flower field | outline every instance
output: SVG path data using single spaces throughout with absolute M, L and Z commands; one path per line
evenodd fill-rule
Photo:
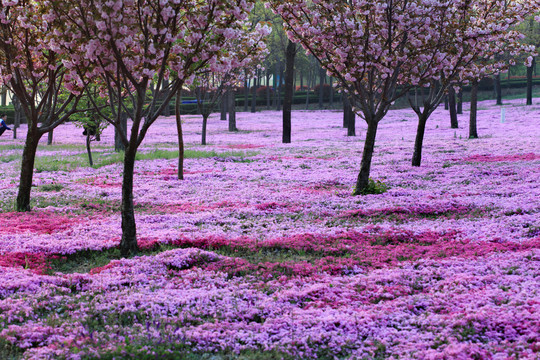
M 15 141 L 7 131 L 0 139 L 0 359 L 501 359 L 540 359 L 540 105 L 524 106 L 522 99 L 505 103 L 506 119 L 501 123 L 501 109 L 491 101 L 479 102 L 479 139 L 468 140 L 468 110 L 460 118 L 460 129 L 451 129 L 448 114 L 440 107 L 428 122 L 421 168 L 410 166 L 417 121 L 412 110 L 392 110 L 379 126 L 371 176 L 384 193 L 361 196 L 351 195 L 359 168 L 366 125 L 358 118 L 357 137 L 346 137 L 341 111 L 293 111 L 292 144 L 281 144 L 281 114 L 273 111 L 237 114 L 238 133 L 227 133 L 227 122 L 214 115 L 209 118 L 208 146 L 199 146 L 202 118 L 193 115 L 183 117 L 187 152 L 185 180 L 177 180 L 176 128 L 173 117 L 160 119 L 149 131 L 136 164 L 134 190 L 138 236 L 141 256 L 121 260 L 117 248 L 120 241 L 121 157 L 114 152 L 114 129 L 106 128 L 101 141 L 93 143 L 95 167 L 89 167 L 81 129 L 67 123 L 55 130 L 53 146 L 39 145 L 32 194 L 32 213 L 13 213 L 25 129 L 23 124 Z

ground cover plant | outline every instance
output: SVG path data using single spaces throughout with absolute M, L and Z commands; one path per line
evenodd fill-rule
M 427 125 L 423 165 L 411 167 L 417 116 L 410 110 L 391 110 L 379 128 L 372 173 L 374 194 L 351 196 L 366 128 L 359 125 L 356 137 L 346 137 L 341 111 L 293 111 L 292 144 L 281 144 L 281 112 L 237 113 L 238 132 L 227 132 L 228 123 L 215 114 L 208 119 L 208 145 L 200 146 L 201 117 L 184 116 L 184 133 L 187 146 L 184 181 L 177 178 L 175 118 L 160 118 L 150 129 L 135 166 L 134 191 L 141 255 L 125 259 L 119 254 L 122 159 L 114 151 L 114 129 L 106 128 L 95 152 L 96 167 L 88 166 L 82 130 L 69 123 L 56 128 L 54 145 L 39 145 L 36 163 L 43 166 L 34 176 L 32 213 L 13 212 L 23 141 L 0 138 L 0 359 L 126 359 L 130 358 L 167 359 L 308 359 L 537 359 L 540 355 L 540 230 L 539 139 L 540 105 L 525 106 L 522 99 L 505 102 L 506 120 L 501 122 L 501 109 L 492 100 L 479 103 L 479 139 L 467 139 L 467 106 L 458 129 L 451 129 L 447 112 L 440 107 Z

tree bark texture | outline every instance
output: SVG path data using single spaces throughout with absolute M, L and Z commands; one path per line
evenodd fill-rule
M 236 124 L 236 120 L 235 99 L 235 94 L 232 88 L 229 92 L 228 101 L 229 116 L 228 129 L 229 131 L 234 132 L 238 131 Z
M 16 210 L 19 212 L 31 211 L 30 203 L 30 199 L 33 177 L 36 152 L 39 141 L 42 135 L 37 130 L 35 127 L 30 127 L 28 131 L 22 156 L 21 166 L 20 181 L 16 203 Z
M 350 110 L 349 110 L 351 107 L 347 96 L 343 96 L 343 122 L 342 127 L 348 129 L 350 116 Z
M 355 132 L 356 122 L 356 115 L 354 111 L 353 110 L 352 106 L 349 106 L 348 111 L 349 111 L 347 131 L 347 136 L 356 136 L 356 130 Z
M 463 114 L 463 90 L 461 87 L 457 94 L 457 114 Z
M 450 87 L 448 96 L 449 106 L 450 116 L 451 128 L 458 128 L 457 110 L 456 107 L 456 97 L 455 90 L 451 87 Z
M 246 79 L 244 82 L 244 112 L 246 112 L 248 111 L 249 101 L 249 81 Z
M 52 130 L 48 132 L 47 141 L 47 145 L 52 145 L 53 141 L 53 130 Z
M 184 180 L 184 148 L 183 131 L 182 127 L 180 110 L 181 98 L 181 92 L 182 91 L 178 90 L 176 98 L 175 107 L 175 116 L 177 128 L 178 146 L 179 150 L 178 165 L 178 172 L 177 176 L 179 180 Z
M 526 105 L 532 105 L 532 101 L 533 79 L 533 72 L 536 64 L 535 63 L 535 58 L 533 58 L 531 66 L 527 68 L 527 79 L 526 100 Z
M 259 78 L 255 77 L 253 86 L 251 90 L 252 94 L 251 111 L 251 113 L 255 113 L 256 111 L 257 93 L 258 84 L 257 86 L 258 79 Z
M 122 238 L 120 244 L 120 249 L 122 256 L 127 257 L 137 254 L 139 250 L 137 242 L 135 217 L 134 213 L 133 192 L 134 167 L 136 154 L 136 147 L 131 143 L 126 150 L 124 157 L 124 165 L 122 189 L 122 193 L 121 214 L 122 222 L 121 226 L 122 230 Z
M 203 115 L 202 132 L 201 145 L 205 145 L 207 144 L 206 139 L 207 129 L 207 125 L 208 115 Z
M 225 92 L 221 100 L 220 105 L 220 120 L 225 121 L 227 120 L 227 100 L 226 100 L 228 95 L 227 92 Z
M 124 145 L 121 140 L 121 136 L 119 132 L 122 131 L 124 135 L 127 134 L 127 114 L 123 113 L 121 115 L 120 124 L 120 128 L 119 130 L 116 126 L 115 129 L 115 151 L 117 152 L 124 151 L 125 149 Z
M 267 110 L 270 110 L 271 108 L 271 89 L 269 84 L 270 78 L 270 73 L 267 72 L 266 79 L 266 104 Z
M 283 128 L 282 143 L 291 143 L 291 115 L 294 86 L 294 64 L 296 52 L 296 44 L 289 40 L 286 50 L 286 67 L 284 92 L 283 113 Z
M 354 195 L 361 195 L 367 188 L 369 183 L 369 179 L 372 157 L 373 155 L 375 142 L 378 124 L 379 121 L 372 119 L 367 120 L 368 125 L 362 158 L 360 170 L 356 183 L 356 187 L 354 191 Z
M 330 77 L 329 81 L 330 83 L 330 89 L 329 104 L 330 108 L 333 108 L 334 102 L 334 96 L 333 81 L 333 77 Z
M 324 94 L 325 74 L 326 76 L 325 70 L 321 67 L 319 70 L 319 109 L 323 109 L 324 107 Z
M 417 128 L 416 136 L 415 140 L 414 149 L 412 160 L 412 166 L 417 166 L 418 168 L 421 164 L 422 154 L 423 142 L 425 133 L 425 129 L 428 116 L 419 116 L 419 120 Z
M 478 138 L 477 125 L 477 113 L 478 91 L 478 80 L 473 80 L 471 86 L 471 90 L 470 111 L 469 134 L 469 138 L 474 138 L 474 139 Z
M 89 163 L 90 167 L 94 165 L 91 151 L 91 135 L 88 133 L 87 132 L 86 139 L 86 146 Z
M 501 76 L 499 72 L 494 78 L 494 82 L 496 101 L 496 105 L 502 105 L 502 97 L 501 80 Z

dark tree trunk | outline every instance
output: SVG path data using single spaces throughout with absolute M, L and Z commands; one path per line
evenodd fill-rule
M 232 132 L 234 132 L 238 131 L 236 124 L 236 120 L 235 101 L 235 95 L 233 90 L 229 91 L 228 101 L 229 115 L 228 130 Z
M 16 210 L 20 212 L 31 211 L 30 203 L 30 199 L 33 177 L 35 160 L 38 143 L 42 135 L 37 130 L 37 129 L 29 125 L 29 129 L 27 134 L 24 148 L 22 156 L 21 166 L 20 181 L 16 203 Z
M 4 87 L 2 94 L 1 95 L 1 106 L 6 106 L 7 102 L 7 91 Z
M 374 148 L 378 124 L 378 121 L 371 119 L 367 121 L 368 125 L 362 158 L 360 171 L 357 179 L 356 186 L 353 195 L 361 195 L 368 188 L 370 171 L 371 164 Z
M 461 87 L 459 91 L 457 94 L 457 114 L 463 114 L 463 90 Z
M 319 109 L 323 109 L 324 105 L 323 106 L 324 98 L 324 91 L 325 75 L 325 70 L 322 68 L 320 68 L 319 73 Z
M 163 113 L 164 116 L 170 116 L 170 104 L 167 100 L 167 106 L 165 106 Z M 169 85 L 169 81 L 167 80 L 163 80 L 163 84 L 164 88 L 168 88 Z M 164 93 L 164 98 L 167 98 L 169 95 L 169 90 L 167 89 Z
M 499 72 L 494 78 L 494 83 L 496 99 L 496 105 L 502 105 L 502 99 L 501 80 L 501 76 Z
M 255 77 L 254 79 L 254 83 L 252 89 L 252 98 L 251 109 L 251 113 L 255 113 L 256 111 L 257 94 L 258 82 L 258 77 Z
M 343 125 L 342 123 L 343 128 L 348 128 L 349 124 L 350 114 L 351 113 L 350 110 L 351 107 L 349 102 L 348 97 L 342 94 L 343 102 Z
M 416 166 L 419 167 L 421 164 L 422 152 L 424 136 L 425 132 L 425 128 L 428 117 L 423 115 L 419 115 L 419 119 L 414 147 L 414 151 L 412 159 L 412 166 Z
M 330 108 L 333 108 L 334 102 L 334 96 L 333 81 L 333 77 L 330 77 L 330 81 L 329 79 L 330 85 L 330 94 L 329 102 Z
M 225 121 L 227 120 L 227 101 L 226 101 L 228 94 L 227 96 L 227 92 L 226 91 L 222 97 L 220 104 L 220 120 Z
M 178 90 L 177 92 L 175 104 L 175 116 L 177 128 L 178 144 L 179 151 L 178 166 L 178 179 L 183 181 L 184 177 L 184 148 L 183 131 L 182 126 L 180 109 L 181 99 L 181 90 Z M 225 94 L 228 94 L 232 91 L 229 91 Z
M 209 114 L 203 114 L 202 134 L 201 145 L 205 145 L 207 144 L 206 142 L 207 126 L 207 122 Z
M 291 143 L 291 115 L 293 95 L 294 79 L 294 64 L 296 52 L 296 44 L 289 40 L 286 50 L 286 67 L 284 95 L 283 112 L 283 128 L 282 143 Z
M 356 136 L 355 127 L 356 119 L 356 115 L 354 111 L 353 110 L 352 106 L 353 105 L 349 105 L 348 110 L 349 112 L 347 128 L 348 129 L 347 134 L 347 136 Z M 349 103 L 350 104 L 350 100 Z
M 88 132 L 86 136 L 86 146 L 89 163 L 90 167 L 94 165 L 92 157 L 91 148 L 91 136 L 89 132 Z
M 19 100 L 16 95 L 13 95 L 13 99 L 12 101 L 14 108 L 14 118 L 13 131 L 12 129 L 13 135 L 13 139 L 17 139 L 17 130 L 21 123 L 21 119 L 22 111 L 21 104 Z
M 277 105 L 278 109 L 276 110 L 281 111 L 282 107 L 282 93 L 284 81 L 284 68 L 282 67 L 280 67 L 280 76 L 278 90 L 278 100 L 277 98 L 278 103 Z
M 52 130 L 48 132 L 47 141 L 47 145 L 52 145 L 53 141 L 53 130 Z
M 532 105 L 532 101 L 533 79 L 533 72 L 536 64 L 535 63 L 535 58 L 533 58 L 531 66 L 527 68 L 527 79 L 526 100 L 526 105 Z
M 478 138 L 477 125 L 477 104 L 478 96 L 477 98 L 478 92 L 478 80 L 473 80 L 471 86 L 471 90 L 470 111 L 469 134 L 469 138 L 474 138 L 474 139 Z
M 266 80 L 266 96 L 267 110 L 270 110 L 271 108 L 271 89 L 269 83 L 270 79 L 270 75 L 267 71 Z
M 124 157 L 124 164 L 122 190 L 122 195 L 121 212 L 122 222 L 121 226 L 122 230 L 122 238 L 120 244 L 121 255 L 125 257 L 136 255 L 139 250 L 137 242 L 135 217 L 134 212 L 133 191 L 134 168 L 136 153 L 136 147 L 131 143 L 126 150 Z
M 448 95 L 445 95 L 444 98 L 444 108 L 445 110 L 449 110 L 449 99 Z
M 300 91 L 304 91 L 303 75 L 303 73 L 301 70 L 299 74 L 300 78 Z
M 120 128 L 119 130 L 116 126 L 115 129 L 115 151 L 119 152 L 125 150 L 124 144 L 122 143 L 121 138 L 119 131 L 122 131 L 125 136 L 127 133 L 127 114 L 123 113 L 121 115 L 120 124 Z
M 456 100 L 455 91 L 452 86 L 451 88 L 450 86 L 448 97 L 449 103 L 450 118 L 451 124 L 451 128 L 459 128 L 458 123 L 456 105 Z
M 249 101 L 249 83 L 247 79 L 244 82 L 244 112 L 246 112 L 248 111 Z
M 307 110 L 309 109 L 310 97 L 310 86 L 312 74 L 310 70 L 308 73 L 306 91 L 306 98 L 305 109 Z

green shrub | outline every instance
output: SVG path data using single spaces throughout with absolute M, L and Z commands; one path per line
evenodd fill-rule
M 361 195 L 376 194 L 381 194 L 386 192 L 389 188 L 389 186 L 379 180 L 374 180 L 371 178 L 369 178 L 367 187 L 362 191 L 361 190 Z

